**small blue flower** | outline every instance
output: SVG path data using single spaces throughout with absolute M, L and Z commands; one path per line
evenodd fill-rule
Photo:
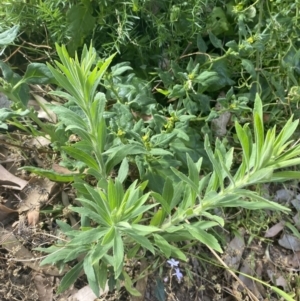
M 172 258 L 166 262 L 169 263 L 171 267 L 172 268 L 177 267 L 179 263 L 179 261 L 177 261 Z
M 172 275 L 176 275 L 176 276 L 179 282 L 180 280 L 181 282 L 182 277 L 183 279 L 183 274 L 181 272 L 179 268 L 175 268 L 175 274 Z

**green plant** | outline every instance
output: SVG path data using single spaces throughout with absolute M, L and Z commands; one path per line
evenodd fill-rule
M 72 131 L 80 137 L 80 142 L 62 148 L 69 156 L 84 163 L 88 168 L 86 172 L 97 179 L 97 185 L 92 187 L 80 177 L 74 178 L 74 186 L 77 190 L 82 207 L 69 206 L 71 210 L 81 215 L 81 229 L 75 230 L 65 222 L 56 221 L 68 239 L 58 241 L 53 247 L 36 249 L 50 254 L 40 264 L 49 263 L 63 265 L 78 258 L 78 263 L 65 275 L 58 290 L 62 291 L 75 281 L 83 269 L 94 292 L 99 295 L 99 287 L 104 287 L 108 279 L 111 288 L 120 286 L 120 281 L 125 279 L 125 286 L 131 294 L 139 295 L 138 291 L 131 286 L 132 282 L 124 267 L 125 259 L 137 258 L 142 255 L 147 259 L 146 252 L 165 258 L 173 257 L 186 261 L 186 255 L 178 243 L 185 240 L 197 241 L 221 253 L 223 248 L 210 230 L 214 227 L 224 227 L 224 219 L 213 212 L 215 208 L 242 207 L 250 210 L 265 209 L 288 211 L 286 207 L 268 200 L 248 188 L 249 185 L 274 181 L 278 182 L 299 178 L 300 173 L 283 169 L 300 164 L 300 145 L 295 144 L 290 140 L 299 123 L 291 118 L 278 134 L 275 127 L 264 133 L 262 103 L 260 97 L 256 96 L 253 113 L 254 131 L 253 136 L 248 123 L 243 126 L 236 122 L 235 127 L 242 149 L 242 161 L 236 172 L 230 172 L 233 164 L 234 148 L 227 150 L 221 140 L 216 140 L 214 152 L 206 136 L 205 141 L 205 149 L 213 167 L 213 173 L 202 174 L 202 157 L 195 162 L 187 155 L 187 174 L 171 167 L 176 179 L 166 178 L 162 192 L 147 191 L 147 182 L 125 184 L 129 169 L 128 158 L 134 154 L 151 154 L 151 150 L 135 141 L 119 143 L 110 149 L 110 129 L 105 118 L 110 113 L 107 109 L 105 95 L 97 90 L 114 56 L 96 62 L 96 54 L 92 47 L 84 47 L 81 58 L 70 58 L 64 46 L 56 46 L 61 62 L 56 62 L 56 68 L 48 66 L 56 80 L 66 92 L 62 91 L 52 92 L 57 96 L 63 97 L 74 105 L 71 109 L 64 106 L 53 108 L 68 131 Z M 114 180 L 110 173 L 120 162 L 117 176 Z M 288 300 L 287 295 L 275 288 L 273 288 Z
M 13 71 L 10 66 L 2 61 L 0 61 L 0 68 L 2 75 L 0 78 L 0 92 L 4 93 L 12 103 L 11 108 L 0 108 L 0 128 L 7 129 L 7 124 L 3 121 L 18 117 L 25 119 L 26 115 L 39 126 L 45 134 L 49 134 L 52 138 L 53 131 L 50 125 L 46 126 L 37 116 L 33 109 L 28 109 L 27 106 L 30 95 L 29 86 L 31 84 L 46 84 L 52 82 L 54 78 L 45 64 L 39 63 L 32 63 L 27 66 L 24 76 L 21 76 Z M 1 33 L 1 46 L 5 48 L 15 40 L 16 38 L 19 27 L 15 26 Z M 31 125 L 29 121 L 27 125 L 33 133 L 37 132 Z M 15 124 L 23 129 L 22 124 L 15 119 Z

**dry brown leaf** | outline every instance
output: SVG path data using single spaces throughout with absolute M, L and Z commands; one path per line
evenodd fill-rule
M 263 299 L 256 285 L 256 282 L 250 278 L 244 275 L 255 276 L 255 269 L 251 266 L 254 265 L 256 264 L 254 263 L 252 258 L 254 257 L 254 254 L 249 254 L 244 260 L 240 269 L 240 273 L 239 278 L 244 284 L 259 300 L 263 300 Z M 238 289 L 243 290 L 243 288 L 241 285 Z
M 26 186 L 28 182 L 22 179 L 15 176 L 8 171 L 1 165 L 0 166 L 0 184 L 2 187 L 11 188 L 17 190 L 23 190 L 25 186 Z
M 53 163 L 52 166 L 53 171 L 54 171 L 61 174 L 70 174 L 79 173 L 79 171 L 74 171 L 76 172 L 71 171 L 65 167 L 58 165 L 60 164 Z
M 48 200 L 49 196 L 52 192 L 56 184 L 48 179 L 44 178 L 31 178 L 30 182 L 26 188 L 22 191 L 22 201 L 19 205 L 19 213 L 21 213 L 25 211 L 31 210 L 35 208 L 39 208 L 41 204 L 43 204 Z
M 141 278 L 137 281 L 136 286 L 135 288 L 140 292 L 141 296 L 132 296 L 131 299 L 133 301 L 143 301 L 145 298 L 145 296 L 147 285 L 148 276 L 147 273 L 146 273 L 144 277 Z M 140 270 L 140 274 L 145 272 L 146 270 L 147 272 L 148 265 L 147 261 L 145 260 L 141 260 Z
M 276 270 L 276 272 L 270 269 L 267 269 L 267 273 L 270 279 L 273 283 L 274 285 L 284 287 L 282 288 L 286 291 L 288 287 L 287 283 L 283 276 L 281 274 L 277 274 L 280 273 L 279 270 Z
M 35 101 L 33 100 L 29 101 L 29 103 L 28 104 L 34 107 L 38 113 L 38 118 L 45 119 L 53 123 L 56 123 L 57 121 L 57 117 L 55 113 L 47 107 L 45 106 L 50 103 L 41 96 L 37 94 L 31 93 L 32 95 L 35 99 Z
M 41 136 L 37 136 L 39 137 L 35 137 L 27 141 L 27 144 L 31 146 L 35 146 L 38 149 L 42 147 L 48 146 L 51 142 L 50 138 L 48 139 L 47 137 Z
M 290 265 L 291 266 L 296 269 L 299 269 L 300 267 L 300 251 L 298 251 L 294 253 L 290 258 L 288 262 Z
M 276 200 L 274 201 L 281 202 L 286 202 L 291 200 L 294 196 L 294 192 L 290 190 L 286 189 L 280 189 L 276 191 L 274 199 Z
M 273 237 L 277 235 L 277 234 L 283 230 L 285 223 L 286 222 L 282 221 L 274 225 L 266 231 L 266 232 L 264 237 Z
M 33 277 L 33 279 L 36 289 L 38 293 L 39 299 L 41 301 L 52 301 L 53 299 L 53 285 L 52 285 L 54 278 L 53 276 L 46 276 L 40 273 L 35 273 Z
M 240 229 L 239 230 L 239 234 L 236 235 L 231 241 L 228 245 L 224 254 L 223 259 L 226 264 L 231 268 L 235 270 L 237 270 L 240 264 L 241 260 L 244 250 L 245 246 L 244 237 L 246 230 L 242 228 Z M 228 280 L 229 280 L 231 276 L 230 273 L 226 272 L 227 281 Z
M 30 211 L 28 211 L 27 216 L 28 225 L 31 226 L 36 226 L 38 224 L 39 220 L 39 208 L 35 209 Z
M 10 222 L 14 217 L 10 214 L 15 214 L 19 211 L 17 210 L 11 209 L 1 204 L 0 205 L 0 220 L 1 226 L 3 226 Z
M 281 239 L 278 240 L 279 245 L 287 249 L 295 251 L 300 251 L 300 240 L 296 237 L 292 235 L 288 234 L 284 234 Z
M 74 294 L 68 298 L 68 301 L 94 301 L 97 297 L 89 286 L 87 285 L 79 290 Z M 107 287 L 107 291 L 108 293 L 108 289 Z M 102 293 L 103 295 L 103 292 Z
M 35 271 L 44 273 L 48 275 L 57 276 L 61 276 L 69 269 L 65 268 L 61 273 L 56 267 L 50 265 L 40 266 L 40 258 L 35 258 L 31 252 L 20 243 L 13 233 L 14 232 L 6 230 L 0 228 L 0 244 L 11 254 L 12 258 L 10 260 L 18 262 L 22 262 L 24 265 L 29 267 Z
M 295 199 L 291 200 L 292 205 L 294 206 L 297 211 L 300 211 L 300 195 L 298 194 Z
M 231 113 L 227 111 L 222 113 L 221 113 L 218 118 L 212 120 L 211 123 L 211 128 L 215 136 L 220 137 L 220 138 L 225 136 L 227 132 L 227 125 L 229 122 L 231 117 Z M 215 107 L 217 111 L 218 111 L 224 108 L 222 106 L 220 103 L 217 103 Z

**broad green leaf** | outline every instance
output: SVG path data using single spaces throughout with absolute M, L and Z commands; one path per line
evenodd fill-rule
M 115 279 L 116 279 L 120 276 L 121 272 L 122 274 L 123 266 L 124 248 L 122 239 L 120 234 L 118 230 L 117 230 L 115 234 L 113 246 L 113 251 L 114 265 Z
M 271 179 L 273 172 L 273 168 L 262 168 L 257 171 L 252 173 L 247 180 L 247 181 L 245 184 L 247 183 L 247 185 L 262 183 L 265 183 L 269 181 L 269 179 Z
M 114 226 L 112 226 L 107 232 L 104 236 L 102 240 L 101 245 L 104 246 L 108 244 L 114 240 L 116 235 L 116 230 Z
M 25 73 L 22 80 L 23 81 L 30 84 L 45 84 L 49 83 L 55 79 L 47 66 L 47 65 L 40 63 L 32 63 L 28 65 Z
M 117 53 L 114 53 L 103 62 L 98 62 L 97 67 L 99 68 L 99 72 L 98 75 L 100 79 L 102 78 L 107 69 L 111 63 L 113 59 Z
M 126 230 L 128 231 L 123 231 L 127 234 L 137 243 L 142 247 L 148 250 L 154 255 L 155 255 L 155 251 L 153 246 L 149 239 L 141 235 L 139 235 L 138 230 L 136 233 L 130 230 Z
M 29 166 L 25 166 L 18 169 L 23 170 L 25 170 L 36 174 L 43 177 L 47 178 L 52 181 L 57 182 L 73 182 L 75 177 L 84 177 L 84 175 L 82 173 L 81 175 L 77 173 L 64 174 L 60 174 L 56 172 L 49 170 L 47 170 L 40 168 Z
M 76 144 L 73 146 L 65 146 L 61 148 L 69 155 L 75 159 L 84 163 L 90 168 L 92 168 L 99 171 L 99 167 L 96 161 L 91 154 L 88 154 L 83 151 L 79 150 L 81 149 L 76 148 Z
M 254 126 L 255 146 L 255 150 L 256 154 L 255 161 L 255 168 L 258 169 L 260 168 L 260 159 L 262 155 L 262 150 L 264 142 L 264 129 L 263 122 L 262 103 L 260 97 L 256 94 L 254 109 L 253 117 L 254 119 Z
M 205 217 L 213 221 L 215 221 L 222 227 L 224 227 L 225 224 L 224 219 L 219 216 L 215 215 L 213 215 L 210 213 L 206 211 L 204 211 L 203 210 L 202 215 Z
M 166 200 L 167 204 L 170 206 L 171 203 L 174 195 L 174 190 L 172 182 L 170 178 L 168 177 L 165 182 L 162 195 L 163 199 Z M 174 208 L 169 208 L 172 209 Z
M 144 236 L 144 235 L 148 235 L 155 232 L 159 232 L 162 230 L 159 228 L 154 226 L 146 225 L 132 224 L 132 230 L 134 230 L 136 234 Z
M 118 172 L 118 177 L 117 177 L 121 184 L 122 183 L 123 183 L 127 177 L 129 170 L 129 164 L 127 159 L 126 157 L 123 159 Z
M 65 259 L 65 257 L 67 257 L 70 251 L 70 248 L 65 247 L 61 247 L 59 250 L 55 251 L 51 254 L 49 254 L 46 258 L 41 261 L 40 265 L 53 264 L 60 261 Z
M 198 189 L 197 185 L 195 185 L 193 181 L 192 181 L 186 176 L 182 173 L 176 169 L 172 167 L 171 168 L 171 169 L 178 178 L 179 178 L 187 184 L 193 189 L 193 191 L 197 193 Z
M 187 158 L 188 170 L 189 174 L 188 176 L 190 180 L 194 183 L 197 188 L 195 192 L 197 193 L 198 192 L 199 182 L 199 171 L 196 165 L 191 158 L 187 152 Z M 199 160 L 201 160 L 202 158 Z
M 217 240 L 214 236 L 201 229 L 194 227 L 191 225 L 185 225 L 185 227 L 192 236 L 199 241 L 205 245 L 221 253 L 223 252 L 220 245 Z
M 216 159 L 212 150 L 211 145 L 210 145 L 208 136 L 206 134 L 205 139 L 205 145 L 204 143 L 205 149 L 210 160 L 213 165 L 214 169 L 214 173 L 216 174 L 218 181 L 218 183 L 220 186 L 221 190 L 224 190 L 224 186 L 222 172 L 222 168 L 220 164 Z M 218 187 L 212 187 L 213 191 L 214 190 Z M 216 185 L 217 183 L 217 182 L 215 183 Z
M 78 263 L 72 268 L 72 269 L 68 271 L 64 277 L 63 277 L 57 290 L 56 293 L 59 294 L 63 292 L 71 286 L 78 278 L 82 270 L 83 266 L 83 261 L 82 261 Z
M 107 264 L 102 261 L 100 264 L 94 264 L 95 273 L 97 277 L 100 287 L 104 292 L 107 282 Z
M 103 245 L 100 243 L 99 242 L 91 253 L 91 260 L 93 266 L 95 264 L 101 260 L 103 256 L 107 254 L 109 250 L 113 247 L 113 242 Z M 100 285 L 102 289 L 101 282 L 100 284 Z
M 88 132 L 87 131 L 87 122 L 82 117 L 75 113 L 71 110 L 65 107 L 61 106 L 59 106 L 49 105 L 50 109 L 55 113 L 56 113 L 61 121 L 67 126 L 76 126 L 84 131 Z
M 215 48 L 218 48 L 222 49 L 222 41 L 215 36 L 212 32 L 209 32 L 209 37 L 210 41 Z
M 95 273 L 94 268 L 91 262 L 91 258 L 90 256 L 86 256 L 83 261 L 83 268 L 88 281 L 90 287 L 94 293 L 98 298 L 99 294 L 99 288 L 98 281 L 97 281 Z
M 168 146 L 170 142 L 176 138 L 177 134 L 176 132 L 171 132 L 173 133 L 162 133 L 155 135 L 152 136 L 150 140 L 152 144 L 156 147 L 164 147 Z
M 273 153 L 275 156 L 280 155 L 280 150 L 281 148 L 286 142 L 292 136 L 296 129 L 299 123 L 299 120 L 292 121 L 293 115 L 288 121 L 284 127 L 282 129 L 278 135 L 277 135 L 275 140 Z
M 173 154 L 169 151 L 159 148 L 152 148 L 149 152 L 150 155 L 157 156 L 163 156 L 168 155 L 173 156 Z
M 26 109 L 26 110 L 21 109 L 17 110 L 14 110 L 14 111 L 8 108 L 1 108 L 0 111 L 0 121 L 4 121 L 11 118 L 16 117 L 23 117 L 29 114 L 30 112 L 30 111 Z
M 296 171 L 282 171 L 280 172 L 274 172 L 272 175 L 271 179 L 268 181 L 273 182 L 281 182 L 288 181 L 296 179 L 296 180 L 300 179 L 300 172 Z
M 255 68 L 251 60 L 246 59 L 242 59 L 241 63 L 242 65 L 251 76 L 253 80 L 256 80 L 256 73 Z
M 130 155 L 145 154 L 146 150 L 140 145 L 136 144 L 126 144 L 128 145 L 124 145 L 114 148 L 110 149 L 110 150 L 105 152 L 104 155 L 105 155 L 109 154 L 109 158 L 107 159 L 106 166 L 106 173 L 109 174 L 114 166 L 115 166 L 123 160 L 126 156 Z
M 138 297 L 141 297 L 141 293 L 136 289 L 133 286 L 133 284 L 130 277 L 126 272 L 124 269 L 122 272 L 123 277 L 124 275 L 125 282 L 124 280 L 124 285 L 126 289 L 130 294 L 130 295 Z
M 82 254 L 85 253 L 85 256 L 88 251 L 89 251 L 90 247 L 86 245 L 80 245 L 82 246 L 77 246 L 70 249 L 68 255 L 64 258 L 63 262 L 67 263 L 68 262 L 73 260 L 77 258 Z
M 111 212 L 109 206 L 107 202 L 106 196 L 100 189 L 96 190 L 96 189 L 86 184 L 84 185 L 87 190 L 97 206 L 96 208 L 96 212 L 106 221 L 106 223 L 110 225 L 111 224 L 111 220 L 110 216 Z
M 153 234 L 154 239 L 155 243 L 159 250 L 163 253 L 166 258 L 170 258 L 171 254 L 171 248 L 177 248 L 173 246 L 168 243 L 162 236 L 157 234 Z
M 218 159 L 218 161 L 222 168 L 222 178 L 224 179 L 227 177 L 230 181 L 232 185 L 235 185 L 235 181 L 232 176 L 229 169 L 231 166 L 233 158 L 233 148 L 232 148 L 227 152 L 226 157 L 226 158 L 223 157 L 219 149 L 217 149 L 215 150 L 215 154 Z
M 111 68 L 112 69 L 111 76 L 118 76 L 124 73 L 125 72 L 131 70 L 129 71 L 133 70 L 132 67 L 128 66 L 128 64 L 126 61 L 125 63 L 121 63 L 116 65 Z
M 249 134 L 249 129 L 248 124 L 244 124 L 243 128 L 237 123 L 239 122 L 235 122 L 235 127 L 237 135 L 242 147 L 243 151 L 243 160 L 245 160 L 245 163 L 247 167 L 248 173 L 249 171 L 249 165 L 251 153 L 252 145 L 251 136 Z
M 3 32 L 0 33 L 0 47 L 7 46 L 12 43 L 15 39 L 18 33 L 19 29 L 19 25 L 16 25 L 12 27 Z M 0 53 L 1 56 L 2 52 L 2 50 Z
M 58 225 L 62 232 L 66 233 L 66 232 L 74 230 L 70 225 L 62 221 L 63 220 L 56 219 L 55 221 L 57 225 Z
M 85 244 L 90 244 L 94 242 L 97 242 L 100 238 L 104 236 L 107 231 L 108 230 L 106 230 L 102 228 L 98 227 L 85 231 L 81 231 L 69 242 L 68 242 L 67 246 L 79 246 Z
M 120 216 L 120 219 L 125 220 L 131 220 L 135 218 L 140 219 L 140 217 L 143 213 L 148 211 L 154 207 L 158 205 L 157 204 L 153 204 L 145 205 L 143 206 L 138 204 L 137 206 L 133 206 L 125 211 L 124 213 L 125 214 Z M 136 219 L 133 223 L 137 223 Z M 148 199 L 148 197 L 144 199 Z M 120 214 L 119 212 L 118 214 Z
M 51 72 L 55 78 L 58 84 L 71 94 L 77 104 L 82 104 L 81 98 L 82 96 L 79 92 L 69 80 L 60 72 L 47 63 L 47 65 Z M 57 66 L 62 68 L 63 69 L 63 65 L 62 65 L 57 62 L 56 61 Z
M 173 247 L 171 249 L 171 256 L 178 259 L 183 261 L 186 262 L 187 262 L 187 258 L 184 252 L 182 252 L 179 248 Z
M 118 209 L 121 205 L 122 200 L 124 196 L 123 186 L 122 186 L 121 182 L 117 179 L 116 178 L 115 183 L 111 178 L 108 182 L 108 203 L 110 207 L 110 209 L 111 213 L 114 209 Z
M 165 211 L 169 214 L 171 213 L 171 208 L 167 201 L 159 194 L 155 192 L 152 192 L 151 194 L 155 199 L 155 200 L 159 202 Z
M 96 222 L 100 224 L 106 224 L 106 220 L 102 220 L 104 219 L 97 213 L 87 208 L 80 207 L 76 207 L 70 206 L 69 209 L 80 214 L 88 217 Z
M 156 211 L 151 219 L 150 224 L 151 226 L 155 226 L 159 227 L 164 221 L 166 217 L 166 211 L 160 208 L 160 209 L 157 210 L 157 213 Z
M 272 130 L 268 130 L 265 139 L 264 144 L 262 150 L 262 155 L 260 159 L 259 165 L 261 168 L 269 165 L 269 163 L 273 161 L 274 144 L 276 132 L 276 128 L 275 126 Z

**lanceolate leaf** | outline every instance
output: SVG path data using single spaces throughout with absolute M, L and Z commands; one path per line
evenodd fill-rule
M 193 237 L 202 243 L 221 253 L 223 252 L 220 245 L 217 240 L 214 236 L 210 234 L 205 231 L 198 228 L 194 227 L 191 225 L 185 225 L 185 227 Z
M 67 272 L 65 276 L 63 277 L 59 286 L 57 290 L 57 294 L 59 294 L 63 292 L 71 286 L 77 279 L 82 270 L 83 266 L 83 261 L 77 263 L 71 270 Z

